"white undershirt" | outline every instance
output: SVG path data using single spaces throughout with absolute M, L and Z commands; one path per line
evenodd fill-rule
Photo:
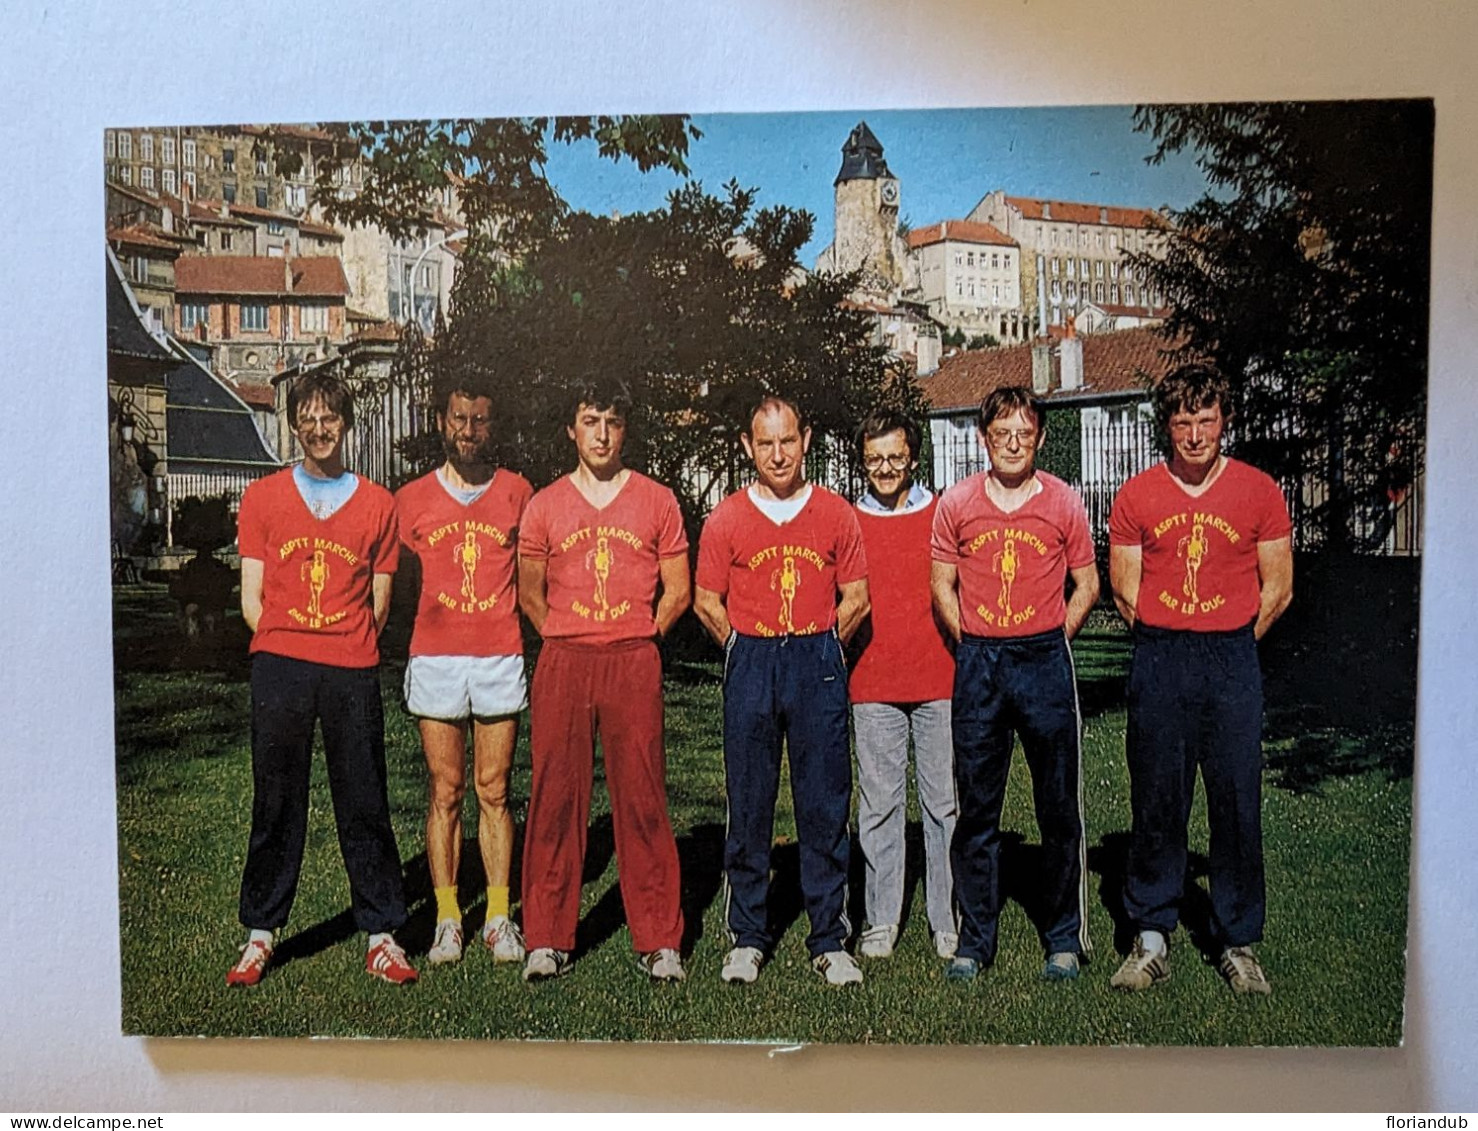
M 761 498 L 757 485 L 748 488 L 749 497 L 758 509 L 777 525 L 782 525 L 795 518 L 809 500 L 812 490 L 812 484 L 807 484 L 796 494 L 785 500 Z

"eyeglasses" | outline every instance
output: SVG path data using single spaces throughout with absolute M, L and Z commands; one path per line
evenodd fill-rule
M 452 413 L 447 417 L 447 421 L 452 427 L 454 431 L 459 432 L 469 428 L 475 431 L 486 429 L 490 424 L 490 417 L 480 414 L 471 416 L 461 413 Z
M 912 461 L 911 455 L 903 454 L 895 454 L 886 456 L 876 455 L 864 457 L 861 462 L 867 471 L 877 471 L 886 463 L 891 470 L 900 471 L 907 469 Z
M 321 428 L 325 430 L 339 430 L 343 425 L 343 417 L 336 413 L 326 413 L 321 415 L 313 416 L 302 414 L 297 417 L 296 427 L 299 432 L 307 432 L 316 431 Z
M 994 447 L 1005 447 L 1014 438 L 1019 446 L 1025 447 L 1030 445 L 1038 435 L 1038 429 L 1003 429 L 991 428 L 986 431 L 985 435 L 989 444 Z

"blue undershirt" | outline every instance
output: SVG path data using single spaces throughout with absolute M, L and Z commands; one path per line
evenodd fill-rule
M 346 471 L 335 478 L 321 478 L 308 474 L 301 463 L 293 467 L 294 483 L 305 504 L 313 515 L 320 519 L 327 519 L 345 504 L 352 496 L 357 488 L 359 480 L 354 473 Z

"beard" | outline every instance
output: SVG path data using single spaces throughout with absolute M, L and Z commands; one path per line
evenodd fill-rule
M 494 471 L 489 442 L 485 441 L 469 448 L 459 443 L 455 436 L 444 436 L 443 440 L 447 461 L 460 477 L 469 484 L 480 484 L 489 480 Z

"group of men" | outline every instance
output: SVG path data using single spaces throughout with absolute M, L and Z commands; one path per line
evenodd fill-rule
M 640 968 L 658 982 L 685 978 L 679 858 L 667 806 L 660 642 L 690 606 L 723 652 L 723 754 L 729 819 L 724 848 L 727 983 L 755 982 L 777 941 L 768 901 L 782 754 L 788 756 L 811 965 L 830 985 L 862 982 L 847 914 L 853 772 L 848 718 L 856 733 L 858 839 L 866 861 L 861 957 L 891 956 L 903 921 L 908 750 L 912 744 L 924 837 L 926 915 L 947 979 L 969 982 L 995 960 L 1001 903 L 1001 814 L 1015 737 L 1024 747 L 1042 845 L 1034 898 L 1048 981 L 1074 980 L 1089 952 L 1080 719 L 1070 644 L 1100 594 L 1084 503 L 1065 482 L 1035 467 L 1046 431 L 1045 408 L 1026 388 L 999 388 L 982 403 L 978 423 L 991 465 L 936 497 L 914 481 L 922 438 L 911 418 L 882 409 L 862 421 L 857 444 L 869 487 L 855 506 L 804 476 L 811 432 L 795 403 L 770 395 L 754 406 L 740 434 L 756 478 L 713 509 L 702 530 L 693 578 L 682 517 L 673 491 L 623 464 L 628 408 L 618 386 L 592 383 L 576 391 L 567 425 L 577 466 L 540 492 L 492 458 L 492 390 L 466 386 L 444 389 L 437 413 L 447 461 L 394 497 L 343 466 L 353 398 L 336 377 L 303 378 L 287 398 L 304 461 L 252 485 L 240 504 L 243 615 L 252 631 L 253 815 L 239 914 L 250 934 L 227 983 L 252 986 L 263 977 L 295 893 L 307 826 L 309 764 L 315 723 L 321 724 L 336 823 L 370 974 L 401 985 L 417 975 L 393 934 L 407 919 L 399 856 L 389 818 L 377 650 L 401 545 L 418 555 L 423 581 L 405 676 L 405 706 L 418 720 L 429 776 L 426 850 L 438 917 L 428 963 L 457 962 L 465 949 L 458 870 L 469 733 L 487 902 L 480 940 L 495 962 L 523 962 L 527 981 L 566 974 L 575 948 L 597 737 L 608 783 L 622 900 Z M 1111 985 L 1137 991 L 1169 977 L 1168 950 L 1185 882 L 1187 828 L 1197 766 L 1207 786 L 1213 923 L 1223 972 L 1236 992 L 1270 992 L 1251 945 L 1261 939 L 1264 911 L 1260 818 L 1261 691 L 1255 643 L 1291 600 L 1290 521 L 1274 481 L 1220 451 L 1231 399 L 1220 375 L 1191 365 L 1167 376 L 1155 394 L 1170 457 L 1126 484 L 1113 506 L 1109 568 L 1116 604 L 1134 634 L 1127 740 L 1134 824 L 1123 900 L 1137 937 Z M 533 778 L 524 842 L 521 931 L 509 911 L 513 823 L 507 800 L 519 712 L 529 706 Z M 520 613 L 544 640 L 529 689 L 525 685 Z

